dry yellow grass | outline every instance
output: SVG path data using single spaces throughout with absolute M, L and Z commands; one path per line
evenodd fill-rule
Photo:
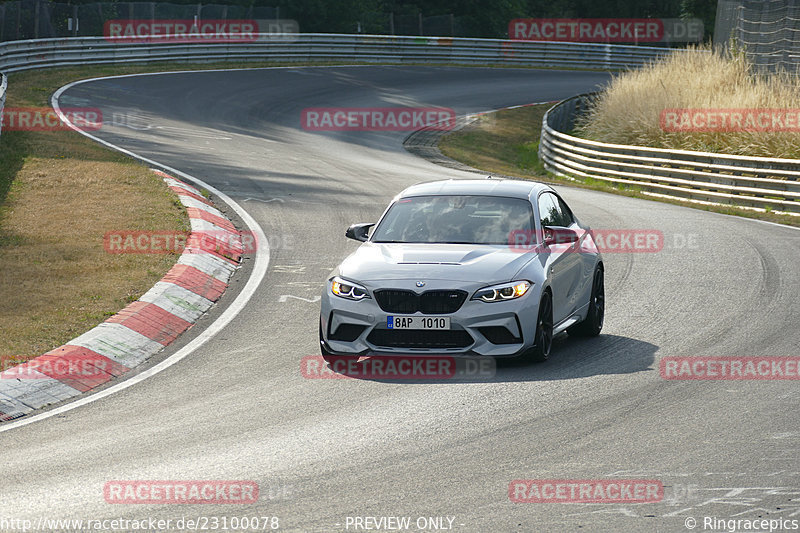
M 751 66 L 742 54 L 719 55 L 701 47 L 706 53 L 698 53 L 696 48 L 678 50 L 665 60 L 635 71 L 627 72 L 614 78 L 595 101 L 591 110 L 576 128 L 579 135 L 604 142 L 676 149 L 694 150 L 755 156 L 800 158 L 800 132 L 664 132 L 659 121 L 663 109 L 800 109 L 800 78 L 783 73 L 768 77 L 754 74 Z
M 6 130 L 0 137 L 0 368 L 41 354 L 64 343 L 95 326 L 136 299 L 162 277 L 176 261 L 178 255 L 119 255 L 105 253 L 102 236 L 108 231 L 126 230 L 189 231 L 188 217 L 176 197 L 157 176 L 144 166 L 72 132 L 19 132 Z M 98 76 L 171 70 L 272 66 L 273 62 L 211 64 L 161 63 L 150 65 L 100 65 L 38 70 L 12 74 L 9 83 L 7 107 L 48 107 L 50 95 L 68 81 Z
M 185 211 L 159 178 L 146 167 L 100 146 L 72 132 L 6 132 L 0 136 L 0 325 L 0 358 L 26 359 L 58 346 L 98 324 L 148 290 L 175 262 L 177 255 L 117 255 L 105 253 L 102 236 L 108 231 L 130 229 L 186 231 L 189 227 Z M 66 79 L 51 71 L 18 74 L 11 78 L 7 106 L 45 106 L 50 93 Z

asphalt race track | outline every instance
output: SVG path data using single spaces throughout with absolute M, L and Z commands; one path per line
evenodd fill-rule
M 666 381 L 659 376 L 661 356 L 797 356 L 800 349 L 800 233 L 794 229 L 661 203 L 566 187 L 557 187 L 583 221 L 598 229 L 657 229 L 664 233 L 664 249 L 657 253 L 605 254 L 607 317 L 602 336 L 587 341 L 558 337 L 551 360 L 538 366 L 502 365 L 493 379 L 404 383 L 386 380 L 306 380 L 300 373 L 301 358 L 317 354 L 318 295 L 330 270 L 358 245 L 343 236 L 350 223 L 375 221 L 391 198 L 409 184 L 448 177 L 478 176 L 436 166 L 403 150 L 404 132 L 312 132 L 301 129 L 300 112 L 307 107 L 447 106 L 460 114 L 566 97 L 589 90 L 608 79 L 604 73 L 545 70 L 409 67 L 294 68 L 150 75 L 92 81 L 66 90 L 61 104 L 101 107 L 107 124 L 96 136 L 201 179 L 234 198 L 260 225 L 271 243 L 268 274 L 246 308 L 221 333 L 185 359 L 141 383 L 88 405 L 0 434 L 0 515 L 21 519 L 171 519 L 206 517 L 276 516 L 283 531 L 360 531 L 352 517 L 410 516 L 413 531 L 419 517 L 453 517 L 451 531 L 687 531 L 686 517 L 717 519 L 800 519 L 800 397 L 796 381 Z M 253 480 L 261 486 L 259 502 L 249 505 L 130 505 L 105 503 L 102 489 L 109 480 Z M 659 479 L 666 489 L 663 502 L 644 504 L 512 503 L 507 491 L 514 479 L 586 480 L 598 478 Z

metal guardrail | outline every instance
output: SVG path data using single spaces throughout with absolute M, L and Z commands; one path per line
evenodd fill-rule
M 593 93 L 575 96 L 557 104 L 544 115 L 539 150 L 539 156 L 547 169 L 560 175 L 590 178 L 616 184 L 626 184 L 637 188 L 645 194 L 719 205 L 726 205 L 800 215 L 800 160 L 756 157 L 611 144 L 579 138 L 566 133 L 574 128 L 575 119 L 585 108 Z
M 207 43 L 185 43 L 151 37 L 132 43 L 130 38 L 117 42 L 101 37 L 88 37 L 0 42 L 0 70 L 9 72 L 48 67 L 110 63 L 134 63 L 165 61 L 278 61 L 283 62 L 334 61 L 476 65 L 492 65 L 587 68 L 610 70 L 640 67 L 669 53 L 671 49 L 623 45 L 584 43 L 538 42 L 484 39 L 328 34 L 274 34 L 260 36 L 253 42 Z M 799 161 L 747 157 L 613 145 L 580 139 L 563 133 L 572 129 L 574 117 L 585 106 L 587 95 L 581 95 L 558 104 L 545 115 L 540 154 L 547 167 L 557 172 L 634 185 L 644 192 L 713 203 L 723 203 L 800 213 Z
M 609 70 L 639 67 L 670 52 L 669 48 L 587 43 L 539 42 L 486 39 L 335 34 L 263 34 L 252 42 L 215 43 L 211 42 L 183 43 L 167 39 L 157 42 L 158 37 L 147 37 L 132 43 L 130 38 L 115 42 L 104 37 L 87 37 L 0 42 L 0 70 L 10 72 L 35 68 L 84 64 L 171 61 L 354 61 L 362 62 L 439 63 L 466 65 L 490 64 L 495 65 L 587 68 Z
M 7 80 L 7 76 L 0 72 L 0 133 L 2 133 L 3 111 L 6 98 Z

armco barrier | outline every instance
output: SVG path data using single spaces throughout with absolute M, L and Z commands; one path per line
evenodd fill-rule
M 148 37 L 133 43 L 129 37 L 117 42 L 101 37 L 88 37 L 0 42 L 0 71 L 11 72 L 37 68 L 88 64 L 172 61 L 273 61 L 288 62 L 329 61 L 434 64 L 531 66 L 612 69 L 636 68 L 664 56 L 671 49 L 611 44 L 544 42 L 456 38 L 329 34 L 277 34 L 260 36 L 253 42 L 177 42 L 166 38 Z M 677 197 L 697 201 L 800 213 L 799 161 L 726 155 L 606 144 L 568 136 L 574 118 L 586 103 L 588 95 L 581 95 L 558 104 L 545 115 L 539 152 L 546 166 L 556 172 L 634 185 L 649 194 Z
M 83 64 L 170 61 L 351 61 L 361 62 L 442 63 L 466 65 L 482 64 L 609 69 L 635 68 L 669 53 L 670 48 L 588 43 L 538 42 L 486 39 L 300 33 L 296 34 L 266 34 L 251 42 L 218 42 L 182 43 L 163 37 L 148 37 L 134 43 L 130 37 L 116 43 L 103 37 L 87 37 L 12 41 L 0 43 L 0 71 L 10 72 L 34 68 Z
M 800 215 L 800 160 L 755 157 L 610 144 L 579 138 L 568 134 L 574 127 L 575 119 L 586 107 L 593 93 L 575 96 L 556 104 L 544 116 L 539 149 L 539 155 L 546 168 L 556 174 L 601 180 L 610 183 L 631 185 L 650 195 L 676 198 L 710 204 L 726 205 Z

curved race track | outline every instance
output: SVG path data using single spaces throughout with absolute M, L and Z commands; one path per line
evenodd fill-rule
M 511 105 L 554 100 L 594 88 L 609 77 L 603 73 L 498 69 L 397 67 L 328 67 L 185 73 L 114 78 L 77 85 L 64 93 L 61 104 L 99 106 L 107 117 L 129 116 L 128 125 L 106 126 L 97 136 L 204 180 L 232 197 L 261 225 L 271 244 L 269 273 L 244 311 L 221 333 L 183 361 L 133 387 L 71 411 L 0 434 L 0 514 L 15 518 L 177 518 L 204 516 L 278 516 L 285 531 L 365 531 L 346 526 L 351 516 L 453 517 L 452 531 L 685 531 L 684 518 L 800 518 L 800 439 L 797 384 L 790 381 L 664 381 L 657 366 L 662 356 L 729 355 L 799 355 L 800 234 L 793 229 L 659 203 L 558 186 L 582 220 L 595 228 L 643 228 L 663 231 L 665 246 L 660 253 L 606 254 L 607 323 L 602 336 L 592 340 L 559 339 L 550 362 L 532 366 L 504 365 L 492 381 L 405 383 L 364 380 L 306 380 L 300 374 L 301 357 L 317 354 L 317 302 L 326 274 L 357 245 L 342 236 L 349 223 L 375 220 L 394 194 L 416 181 L 473 175 L 439 167 L 403 151 L 404 133 L 314 133 L 301 130 L 300 113 L 305 107 L 448 106 L 460 114 Z M 513 479 L 584 479 L 613 477 L 659 479 L 667 487 L 664 503 L 632 505 L 510 503 L 506 490 Z M 102 498 L 105 481 L 118 480 L 254 480 L 262 487 L 255 505 L 110 505 Z

